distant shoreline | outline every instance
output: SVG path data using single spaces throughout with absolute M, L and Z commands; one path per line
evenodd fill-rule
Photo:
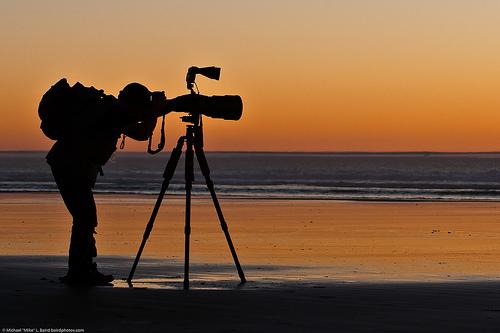
M 461 200 L 451 199 L 409 199 L 365 198 L 351 198 L 347 199 L 341 198 L 326 198 L 304 197 L 285 197 L 264 197 L 233 195 L 221 194 L 217 194 L 218 198 L 226 200 L 237 200 L 260 201 L 321 201 L 330 202 L 334 201 L 343 202 L 358 202 L 403 203 L 495 203 L 500 202 L 500 199 L 493 199 L 489 200 L 485 199 L 465 199 Z M 101 196 L 138 197 L 145 197 L 155 199 L 158 195 L 158 193 L 133 193 L 115 192 L 94 190 L 94 195 Z M 48 191 L 10 191 L 0 190 L 0 195 L 16 194 L 19 195 L 25 194 L 34 195 L 59 194 L 58 190 Z M 177 199 L 181 199 L 185 197 L 185 194 L 167 193 L 166 197 L 173 197 Z M 198 195 L 192 194 L 192 198 L 197 199 L 210 199 L 210 195 Z
M 321 200 L 402 202 L 500 202 L 500 153 L 357 153 L 351 152 L 335 153 L 209 152 L 207 154 L 218 195 L 227 198 L 235 197 L 248 199 Z M 157 195 L 163 179 L 162 174 L 170 154 L 166 153 L 157 156 L 136 152 L 119 152 L 104 167 L 105 178 L 98 177 L 95 193 Z M 46 152 L 0 152 L 0 192 L 9 193 L 15 192 L 28 193 L 44 192 L 49 193 L 57 191 L 50 169 L 45 160 Z M 185 191 L 181 168 L 179 165 L 169 187 L 168 194 L 183 196 Z M 195 164 L 196 181 L 193 188 L 194 195 L 208 195 L 201 173 Z

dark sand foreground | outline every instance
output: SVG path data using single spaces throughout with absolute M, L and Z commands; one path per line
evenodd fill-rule
M 500 282 L 439 282 L 373 283 L 363 282 L 351 283 L 333 282 L 286 282 L 271 284 L 263 282 L 249 282 L 247 286 L 238 287 L 236 281 L 228 282 L 218 289 L 205 288 L 198 282 L 194 290 L 184 291 L 180 289 L 154 289 L 101 287 L 81 290 L 68 288 L 52 280 L 55 276 L 64 272 L 62 257 L 2 257 L 0 261 L 2 269 L 0 293 L 1 297 L 0 308 L 2 328 L 83 328 L 87 332 L 305 332 L 497 332 L 500 325 Z M 212 286 L 221 286 L 219 281 Z
M 57 282 L 57 277 L 64 275 L 70 225 L 67 213 L 56 194 L 0 194 L 0 328 L 84 329 L 88 332 L 176 332 L 180 331 L 309 332 L 497 332 L 500 326 L 500 203 L 397 203 L 223 199 L 222 203 L 238 253 L 249 282 L 241 287 L 228 250 L 209 200 L 196 198 L 193 208 L 192 261 L 192 290 L 182 291 L 183 227 L 183 200 L 170 197 L 162 209 L 136 274 L 134 288 L 128 288 L 123 279 L 127 276 L 155 197 L 115 196 L 98 196 L 100 223 L 98 230 L 99 265 L 101 270 L 112 273 L 118 278 L 114 287 L 71 289 Z

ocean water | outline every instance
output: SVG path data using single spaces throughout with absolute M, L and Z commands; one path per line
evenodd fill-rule
M 500 153 L 464 154 L 405 153 L 401 154 L 325 153 L 218 153 L 207 153 L 212 179 L 220 196 L 256 198 L 330 199 L 353 200 L 426 200 L 430 201 L 449 200 L 473 200 L 500 201 Z M 130 153 L 118 152 L 104 168 L 104 177 L 99 177 L 95 189 L 97 193 L 157 194 L 161 186 L 163 172 L 170 153 L 161 153 L 153 156 L 145 153 Z M 45 152 L 0 152 L 0 192 L 57 192 L 49 167 L 44 160 Z M 184 190 L 184 162 L 182 158 L 168 192 L 175 195 L 182 195 Z M 195 181 L 193 191 L 195 195 L 209 195 L 195 161 Z

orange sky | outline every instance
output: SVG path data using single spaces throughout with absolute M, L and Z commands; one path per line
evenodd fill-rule
M 37 105 L 42 93 L 61 77 L 98 87 L 115 95 L 127 82 L 138 81 L 155 90 L 165 90 L 169 98 L 186 92 L 184 78 L 188 66 L 222 66 L 221 80 L 217 82 L 200 77 L 197 82 L 203 94 L 240 94 L 244 101 L 244 113 L 241 121 L 206 120 L 205 125 L 206 150 L 300 151 L 500 151 L 500 38 L 500 1 L 427 0 L 413 1 L 392 0 L 256 1 L 228 1 L 91 1 L 79 2 L 57 1 L 0 1 L 0 61 L 2 68 L 0 79 L 0 150 L 46 150 L 52 144 L 38 129 Z M 176 113 L 168 117 L 167 136 L 169 148 L 184 129 Z M 127 150 L 144 150 L 146 143 L 133 143 L 129 140 Z

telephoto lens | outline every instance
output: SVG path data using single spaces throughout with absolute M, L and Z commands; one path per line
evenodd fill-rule
M 217 118 L 227 120 L 237 120 L 241 119 L 243 106 L 241 97 L 237 95 L 227 95 L 223 96 L 212 96 L 208 98 L 206 103 L 203 107 L 203 111 L 199 113 L 212 118 Z
M 238 120 L 241 118 L 242 114 L 243 105 L 241 97 L 237 95 L 213 96 L 207 96 L 196 94 L 189 94 L 185 95 L 179 96 L 167 101 L 167 109 L 170 111 L 190 113 L 195 115 L 198 114 L 204 115 L 213 118 L 228 120 Z

